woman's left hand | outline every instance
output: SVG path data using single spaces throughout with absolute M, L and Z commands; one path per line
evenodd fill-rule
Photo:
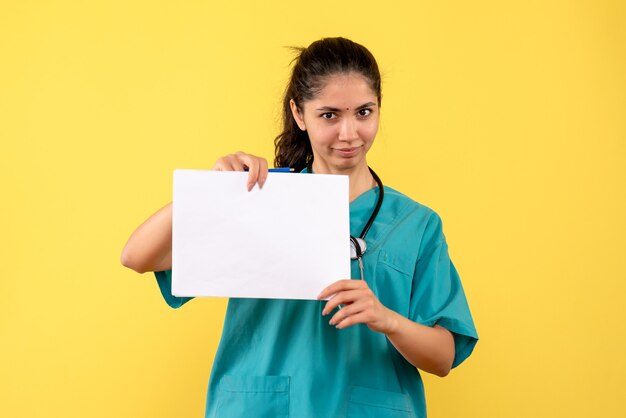
M 322 314 L 327 315 L 340 305 L 344 305 L 335 314 L 328 323 L 337 327 L 335 328 L 342 329 L 357 324 L 362 323 L 366 324 L 372 330 L 386 334 L 393 331 L 395 325 L 394 316 L 394 312 L 384 306 L 379 300 L 364 280 L 341 280 L 332 284 L 323 290 L 318 297 L 318 299 L 324 299 L 331 297 L 323 309 Z

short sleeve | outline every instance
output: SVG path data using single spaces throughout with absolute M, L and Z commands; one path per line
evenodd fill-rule
M 477 342 L 478 337 L 458 273 L 449 257 L 447 244 L 442 229 L 442 224 L 439 217 L 434 212 L 426 227 L 422 246 L 419 252 L 412 287 L 409 317 L 416 322 L 429 326 L 440 325 L 453 333 L 455 344 L 455 357 L 452 367 L 458 366 L 471 354 Z
M 172 277 L 172 272 L 173 271 L 169 270 L 154 272 L 159 288 L 163 297 L 168 305 L 173 308 L 179 308 L 193 298 L 189 297 L 179 297 L 172 295 L 171 291 Z

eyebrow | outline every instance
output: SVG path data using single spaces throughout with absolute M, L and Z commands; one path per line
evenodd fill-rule
M 341 111 L 341 109 L 329 106 L 324 106 L 320 108 L 315 109 L 318 111 L 328 111 L 337 112 Z M 365 108 L 370 107 L 376 106 L 376 103 L 372 102 L 368 102 L 366 103 L 361 105 L 355 108 L 355 112 Z

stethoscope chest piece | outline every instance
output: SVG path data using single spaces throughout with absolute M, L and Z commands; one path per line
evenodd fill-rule
M 350 256 L 352 260 L 356 260 L 363 256 L 366 251 L 367 247 L 365 240 L 361 238 L 357 238 L 350 236 Z

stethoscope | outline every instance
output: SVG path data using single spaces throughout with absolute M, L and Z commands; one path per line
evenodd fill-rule
M 370 217 L 358 238 L 351 235 L 350 238 L 351 249 L 350 254 L 351 260 L 357 260 L 359 265 L 360 273 L 360 279 L 364 281 L 364 268 L 362 258 L 367 249 L 365 238 L 377 215 L 382 205 L 384 197 L 384 190 L 383 183 L 375 172 L 369 167 L 368 168 L 379 188 L 379 193 L 376 205 Z M 312 164 L 308 164 L 307 170 L 309 173 L 313 173 L 312 168 Z

